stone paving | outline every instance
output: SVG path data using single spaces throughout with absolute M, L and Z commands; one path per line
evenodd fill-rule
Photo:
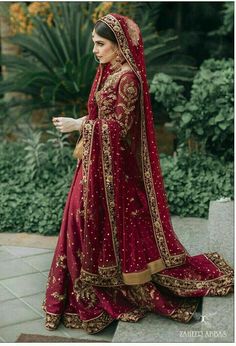
M 15 241 L 9 242 L 12 235 L 0 234 L 0 271 L 0 342 L 14 342 L 21 333 L 62 336 L 88 340 L 105 340 L 115 342 L 233 342 L 234 321 L 234 307 L 233 294 L 223 297 L 207 297 L 203 298 L 202 314 L 215 317 L 206 318 L 204 323 L 195 321 L 189 324 L 183 324 L 151 313 L 136 323 L 119 322 L 115 321 L 103 331 L 94 335 L 90 335 L 80 330 L 67 329 L 61 324 L 56 331 L 47 331 L 44 327 L 44 313 L 41 308 L 46 286 L 47 277 L 52 259 L 57 237 L 48 242 L 47 237 L 39 236 L 41 242 L 30 242 L 30 234 L 24 236 L 24 242 L 20 242 L 20 238 L 18 234 L 18 247 Z M 206 252 L 213 247 L 212 240 L 206 236 L 211 231 L 209 227 L 215 228 L 214 222 L 198 218 L 183 218 L 173 215 L 172 220 L 173 226 L 181 242 L 192 255 Z M 228 245 L 229 259 L 233 258 L 232 254 L 233 244 L 229 234 L 226 238 L 232 243 Z M 232 231 L 232 219 L 226 222 L 227 226 L 224 231 L 228 233 Z M 222 249 L 226 251 L 225 245 Z M 211 215 L 215 215 L 211 210 Z M 228 214 L 228 218 L 233 216 Z
M 75 330 L 66 328 L 61 324 L 57 330 L 53 331 L 49 331 L 44 328 L 44 313 L 41 308 L 41 304 L 43 300 L 45 291 L 48 273 L 53 255 L 53 249 L 45 249 L 22 247 L 3 245 L 0 248 L 0 339 L 1 342 L 14 342 L 21 333 L 31 334 L 52 335 L 71 338 L 75 338 L 87 340 L 104 340 L 111 341 L 113 335 L 117 324 L 116 321 L 99 334 L 94 335 L 90 335 L 80 330 Z

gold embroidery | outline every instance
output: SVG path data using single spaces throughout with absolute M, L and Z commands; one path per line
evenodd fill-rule
M 192 300 L 188 298 L 185 300 L 184 300 L 182 304 L 169 315 L 167 316 L 174 320 L 185 323 L 189 322 L 192 317 L 194 313 L 197 309 L 199 302 L 199 301 L 195 299 Z
M 104 311 L 98 316 L 92 319 L 88 320 L 82 322 L 82 326 L 84 330 L 86 330 L 87 333 L 92 334 L 96 333 L 102 330 L 114 320 L 109 314 Z
M 45 328 L 49 330 L 53 330 L 57 329 L 57 328 L 60 323 L 61 316 L 59 315 L 52 314 L 50 313 L 46 313 L 45 318 Z
M 77 314 L 67 313 L 65 313 L 62 317 L 62 321 L 63 325 L 67 328 L 81 329 L 83 328 L 83 324 L 80 318 Z
M 125 136 L 132 125 L 133 121 L 133 117 L 129 115 L 135 110 L 135 106 L 138 99 L 138 89 L 133 79 L 124 74 L 124 70 L 110 75 L 105 82 L 103 87 L 96 93 L 96 99 L 98 106 L 99 118 L 106 119 L 108 118 L 116 120 L 122 128 L 121 136 Z M 119 81 L 118 96 L 118 103 L 113 102 L 117 100 L 116 89 L 116 85 Z M 116 110 L 114 114 L 114 106 Z M 120 115 L 116 114 L 120 112 Z
M 115 271 L 114 271 L 113 267 L 110 272 L 108 267 L 106 271 L 106 277 L 104 274 L 105 271 L 103 267 L 103 275 L 91 273 L 83 269 L 81 269 L 80 277 L 79 278 L 80 280 L 89 284 L 105 287 L 117 286 L 124 285 L 124 283 L 120 276 L 120 274 L 119 270 Z M 115 275 L 113 276 L 109 276 L 109 272 L 111 275 Z M 100 272 L 101 268 L 99 268 Z
M 61 295 L 57 292 L 54 292 L 50 295 L 52 296 L 56 299 L 60 300 L 58 301 L 63 301 L 65 299 L 66 295 L 64 294 L 65 295 Z
M 118 90 L 119 100 L 117 105 L 116 106 L 116 113 L 119 113 L 119 108 L 121 108 L 120 115 L 117 115 L 117 117 L 122 128 L 123 128 L 122 135 L 125 136 L 131 127 L 133 123 L 134 119 L 134 116 L 131 116 L 131 111 L 132 113 L 135 109 L 138 98 L 138 89 L 133 80 L 131 79 L 126 75 L 121 78 Z
M 108 207 L 109 218 L 111 230 L 112 232 L 113 248 L 116 260 L 116 264 L 119 268 L 119 273 L 120 271 L 119 246 L 117 235 L 117 226 L 115 216 L 115 210 L 114 189 L 113 182 L 112 161 L 111 148 L 109 134 L 109 129 L 107 124 L 103 122 L 102 127 L 102 145 L 103 143 L 102 152 L 102 161 L 103 171 L 104 183 L 106 199 L 106 203 Z
M 92 142 L 94 127 L 93 121 L 87 120 L 86 121 L 83 128 L 83 139 L 84 137 L 83 143 L 84 147 L 83 148 L 82 173 L 83 171 L 83 182 L 84 186 L 83 191 L 84 211 L 84 212 L 85 228 L 87 224 L 88 213 L 89 215 L 89 210 L 87 201 L 88 197 L 88 188 L 89 168 L 89 163 L 91 156 Z
M 86 303 L 87 307 L 90 308 L 95 307 L 96 303 L 97 303 L 97 299 L 96 295 L 92 286 L 87 284 L 88 283 L 83 282 L 78 278 L 77 278 L 74 283 L 74 287 L 73 290 L 75 293 L 76 298 L 77 302 L 80 300 L 81 300 Z
M 198 289 L 208 289 L 206 296 L 207 295 L 226 295 L 229 291 L 229 286 L 232 286 L 233 284 L 234 271 L 217 252 L 212 253 L 208 253 L 204 254 L 225 274 L 220 277 L 212 279 L 206 280 L 192 280 L 187 278 L 181 279 L 170 276 L 163 274 L 153 274 L 152 281 L 166 287 L 172 291 L 175 295 L 182 296 L 186 296 L 190 294 L 190 291 L 194 291 Z
M 107 277 L 118 277 L 119 275 L 119 270 L 117 266 L 103 267 L 98 266 L 98 272 L 101 276 L 106 278 Z
M 139 42 L 140 31 L 138 26 L 134 21 L 129 18 L 126 18 L 125 20 L 127 24 L 128 28 L 128 31 L 132 41 L 133 45 L 137 46 Z
M 119 320 L 127 322 L 136 322 L 143 317 L 144 317 L 145 313 L 146 312 L 141 309 L 137 309 L 124 313 L 120 314 L 118 317 Z
M 66 267 L 66 263 L 64 263 L 66 259 L 66 255 L 59 255 L 56 261 L 56 267 L 62 267 L 64 270 Z
M 114 319 L 108 314 L 104 311 L 96 317 L 92 319 L 86 320 L 81 320 L 78 314 L 72 313 L 66 313 L 62 315 L 58 315 L 47 312 L 46 313 L 46 318 L 45 327 L 50 330 L 56 330 L 59 325 L 61 318 L 63 324 L 66 328 L 70 328 L 81 329 L 85 330 L 87 333 L 92 334 L 96 333 L 100 331 L 110 324 Z
M 156 196 L 153 180 L 151 173 L 152 172 L 151 167 L 148 148 L 146 131 L 145 120 L 144 114 L 142 109 L 141 117 L 142 121 L 142 125 L 141 134 L 143 140 L 141 143 L 142 158 L 143 172 L 144 172 L 143 176 L 149 207 L 151 217 L 157 246 L 158 246 L 162 259 L 163 258 L 166 267 L 173 267 L 181 265 L 185 263 L 186 259 L 187 252 L 185 250 L 183 253 L 176 255 L 171 255 L 168 248 L 163 228 L 160 217 Z M 141 101 L 143 97 L 141 93 Z
M 150 292 L 150 288 L 149 286 L 144 284 L 145 285 L 136 285 L 130 286 L 126 293 L 126 295 L 130 301 L 134 302 L 133 303 L 146 311 L 151 311 L 155 308 L 155 304 L 153 300 Z

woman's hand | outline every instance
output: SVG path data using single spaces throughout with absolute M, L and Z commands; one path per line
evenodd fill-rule
M 82 118 L 77 119 L 66 117 L 53 117 L 52 121 L 53 121 L 54 126 L 61 132 L 63 133 L 76 131 L 80 131 L 80 128 L 82 123 L 84 119 Z

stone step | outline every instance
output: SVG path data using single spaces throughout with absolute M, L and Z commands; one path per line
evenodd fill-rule
M 209 342 L 213 343 L 217 342 L 224 343 L 234 342 L 233 329 L 234 331 L 233 306 L 233 294 L 231 293 L 224 297 L 203 297 L 202 312 L 200 309 L 198 312 L 201 317 L 201 321 L 191 321 L 187 323 L 183 323 L 171 320 L 170 318 L 158 315 L 153 313 L 149 313 L 141 320 L 135 323 L 119 321 L 118 325 L 112 340 L 113 343 L 131 343 L 150 343 L 162 343 L 166 342 L 173 343 L 198 343 Z
M 202 319 L 201 323 L 202 327 L 202 333 L 205 338 L 205 341 L 213 343 L 218 342 L 234 342 L 234 294 L 230 292 L 227 296 L 219 297 L 204 297 L 203 300 Z
M 233 223 L 234 217 L 234 201 L 219 202 L 221 201 L 210 201 L 209 212 L 208 230 L 209 238 L 209 251 L 215 251 L 219 252 L 232 267 L 234 266 L 234 227 Z

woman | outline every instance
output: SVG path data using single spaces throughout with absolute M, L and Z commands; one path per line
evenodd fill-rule
M 156 144 L 154 132 L 153 117 L 146 75 L 142 37 L 138 26 L 129 18 L 111 13 L 98 20 L 92 34 L 94 45 L 93 51 L 100 63 L 90 93 L 88 103 L 88 115 L 79 120 L 61 117 L 53 119 L 55 125 L 62 133 L 80 129 L 83 141 L 82 159 L 79 159 L 64 211 L 59 237 L 49 274 L 46 293 L 43 308 L 46 313 L 46 328 L 51 330 L 56 329 L 61 320 L 66 327 L 84 329 L 89 333 L 97 333 L 116 319 L 124 321 L 136 321 L 143 317 L 148 310 L 180 322 L 189 322 L 193 317 L 199 303 L 199 297 L 217 295 L 222 296 L 233 291 L 233 270 L 217 252 L 191 256 L 180 242 L 172 227 Z

